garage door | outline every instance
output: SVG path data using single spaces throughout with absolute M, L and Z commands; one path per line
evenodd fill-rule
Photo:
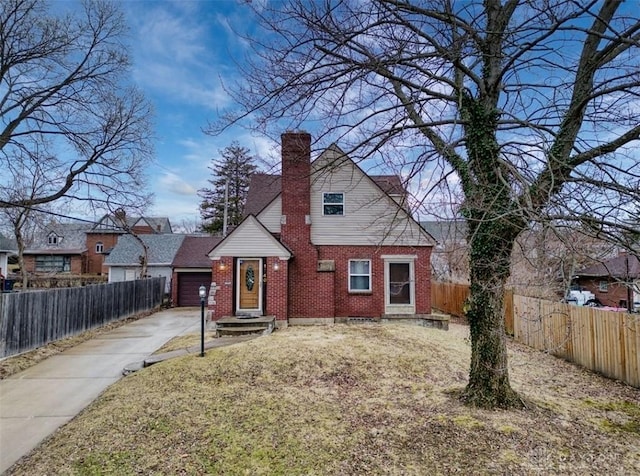
M 186 306 L 200 306 L 199 289 L 200 285 L 205 285 L 208 293 L 212 277 L 211 272 L 200 272 L 196 273 L 178 273 L 178 301 L 177 306 L 185 307 Z

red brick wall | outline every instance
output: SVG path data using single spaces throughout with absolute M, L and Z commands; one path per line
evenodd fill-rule
M 265 274 L 266 282 L 262 291 L 266 294 L 266 308 L 262 313 L 266 315 L 274 315 L 278 321 L 288 319 L 287 308 L 288 297 L 287 288 L 288 262 L 275 257 L 266 257 Z M 215 304 L 208 306 L 213 320 L 234 315 L 235 303 L 235 297 L 233 293 L 233 284 L 235 280 L 234 269 L 235 258 L 229 257 L 224 257 L 217 261 L 213 261 L 212 281 L 216 283 L 218 289 L 215 295 Z M 274 269 L 274 263 L 278 263 L 278 270 Z M 222 264 L 225 269 L 220 269 Z
M 116 245 L 119 235 L 114 233 L 106 234 L 99 234 L 89 233 L 86 235 L 87 257 L 87 273 L 92 274 L 108 274 L 108 268 L 103 266 L 105 255 L 96 253 L 96 244 L 102 241 L 104 252 L 112 248 Z
M 214 260 L 212 266 L 212 286 L 214 282 L 217 288 L 215 295 L 215 304 L 209 304 L 208 308 L 211 312 L 211 319 L 216 320 L 226 316 L 232 316 L 234 307 L 233 282 L 234 284 L 234 259 L 231 257 L 223 257 L 219 260 Z
M 623 283 L 612 281 L 608 282 L 608 291 L 600 291 L 599 286 L 601 281 L 607 281 L 607 278 L 597 278 L 595 279 L 581 279 L 579 284 L 589 291 L 591 291 L 595 296 L 604 306 L 619 307 L 622 300 L 626 302 L 628 297 L 627 292 L 627 288 Z M 630 298 L 633 299 L 633 293 Z
M 70 273 L 78 275 L 85 273 L 86 265 L 86 254 L 81 255 L 72 255 L 70 262 Z M 25 255 L 24 258 L 26 272 L 32 274 L 36 272 L 36 255 Z
M 431 277 L 430 260 L 431 248 L 425 247 L 414 248 L 397 246 L 389 247 L 363 246 L 323 246 L 319 248 L 321 260 L 335 260 L 335 273 L 330 273 L 335 276 L 334 290 L 335 312 L 336 317 L 360 316 L 365 317 L 378 317 L 385 313 L 384 262 L 382 255 L 414 255 L 418 258 L 414 261 L 415 271 L 415 302 L 417 314 L 429 314 L 431 310 Z M 356 293 L 348 293 L 349 259 L 371 259 L 371 265 L 372 292 L 368 294 Z
M 288 319 L 287 308 L 288 299 L 287 288 L 288 262 L 275 257 L 268 257 L 266 268 L 266 306 L 265 315 L 275 315 L 277 320 L 284 320 Z M 273 268 L 277 262 L 277 270 Z
M 293 258 L 289 264 L 289 274 L 288 317 L 330 317 L 334 316 L 333 287 L 333 273 L 316 273 L 318 254 L 316 248 L 310 243 L 310 225 L 305 221 L 310 212 L 310 181 L 311 135 L 305 132 L 289 132 L 282 135 L 282 211 L 285 221 L 281 226 L 281 241 L 293 252 Z

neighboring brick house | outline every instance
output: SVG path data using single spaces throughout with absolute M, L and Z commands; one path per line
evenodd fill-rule
M 115 247 L 119 237 L 130 231 L 138 235 L 153 234 L 162 234 L 173 233 L 168 217 L 128 217 L 122 212 L 117 212 L 113 215 L 105 215 L 90 229 L 86 233 L 86 274 L 105 274 L 109 271 L 104 265 L 106 255 Z
M 630 301 L 635 310 L 640 310 L 640 262 L 637 255 L 626 253 L 621 253 L 616 257 L 583 269 L 576 273 L 573 279 L 575 284 L 593 293 L 598 300 L 605 306 L 628 308 Z
M 209 297 L 209 311 L 214 321 L 226 316 L 273 315 L 279 323 L 325 323 L 351 318 L 376 318 L 397 316 L 421 318 L 430 316 L 430 254 L 435 241 L 409 214 L 404 203 L 404 190 L 399 179 L 392 176 L 368 176 L 334 144 L 311 163 L 311 136 L 303 132 L 289 132 L 282 135 L 282 177 L 257 173 L 251 181 L 243 222 L 210 251 L 209 256 L 213 261 L 212 285 Z
M 34 235 L 34 242 L 24 251 L 25 266 L 26 272 L 30 274 L 53 274 L 66 273 L 78 275 L 83 274 L 106 274 L 108 270 L 103 264 L 106 256 L 117 244 L 119 237 L 126 234 L 129 230 L 139 235 L 152 234 L 171 234 L 172 230 L 168 218 L 162 217 L 127 217 L 123 215 L 117 218 L 111 215 L 105 215 L 94 225 L 82 223 L 59 223 L 53 222 L 44 227 Z
M 83 274 L 86 269 L 86 234 L 91 225 L 70 223 L 51 223 L 34 235 L 33 243 L 23 252 L 26 273 L 32 274 L 58 274 L 62 273 L 75 274 Z

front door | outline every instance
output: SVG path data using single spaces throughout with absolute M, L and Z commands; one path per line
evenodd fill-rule
M 236 281 L 236 295 L 237 299 L 236 306 L 236 315 L 262 315 L 262 259 L 258 258 L 238 258 L 236 268 L 237 272 Z
M 385 261 L 385 299 L 386 303 L 385 310 L 386 314 L 415 314 L 415 299 L 414 266 L 413 260 L 402 260 L 398 259 Z

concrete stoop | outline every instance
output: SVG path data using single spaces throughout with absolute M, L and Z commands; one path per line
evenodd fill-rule
M 214 328 L 218 337 L 226 336 L 259 335 L 267 335 L 274 331 L 276 326 L 275 321 L 275 316 L 228 316 L 220 319 L 214 322 Z

